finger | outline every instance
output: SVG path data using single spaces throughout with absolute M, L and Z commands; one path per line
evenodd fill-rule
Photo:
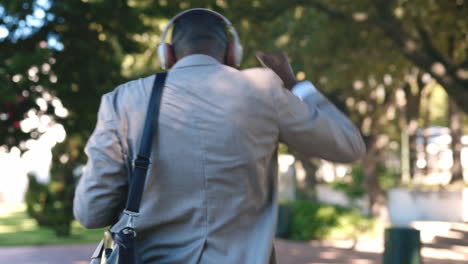
M 265 58 L 265 53 L 262 51 L 256 51 L 255 53 L 256 57 L 260 60 L 264 60 Z
M 265 53 L 261 52 L 262 51 L 259 51 L 255 52 L 256 57 L 260 63 L 263 67 L 268 67 L 265 63 Z

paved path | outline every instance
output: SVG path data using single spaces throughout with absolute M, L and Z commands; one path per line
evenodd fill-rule
M 281 240 L 277 240 L 276 245 L 277 254 L 279 263 L 283 264 L 336 263 L 344 264 L 347 263 L 360 264 L 379 263 L 379 253 L 363 253 L 343 248 L 328 246 L 322 243 L 316 242 L 306 243 Z M 0 247 L 0 264 L 9 264 L 13 263 L 30 264 L 88 264 L 87 260 L 94 249 L 96 245 L 91 245 L 48 246 L 5 247 Z
M 69 245 L 65 246 L 35 246 L 13 247 L 0 247 L 0 264 L 10 264 L 14 263 L 21 264 L 89 264 L 86 261 L 93 251 L 96 245 Z
M 381 264 L 382 243 L 376 242 L 359 242 L 356 247 L 352 249 L 352 243 L 348 241 L 338 242 L 297 242 L 277 239 L 275 243 L 279 264 L 325 264 L 329 263 L 342 264 Z M 0 264 L 88 264 L 87 259 L 93 251 L 96 245 L 44 246 L 8 247 L 0 247 Z M 422 251 L 425 264 L 457 264 L 468 263 L 468 245 L 464 244 L 456 243 L 452 240 L 440 243 L 436 241 L 438 243 L 426 244 Z

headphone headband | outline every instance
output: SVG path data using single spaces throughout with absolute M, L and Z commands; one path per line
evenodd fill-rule
M 239 43 L 239 38 L 237 32 L 230 21 L 225 17 L 219 13 L 215 11 L 209 9 L 203 8 L 194 8 L 183 11 L 175 16 L 170 20 L 169 21 L 161 35 L 161 42 L 165 42 L 167 33 L 176 20 L 180 17 L 188 13 L 195 11 L 204 11 L 212 14 L 221 19 L 225 24 L 233 35 L 234 41 L 235 42 Z
M 166 36 L 169 30 L 176 20 L 180 17 L 190 12 L 195 11 L 202 11 L 210 13 L 214 15 L 223 21 L 228 29 L 231 33 L 233 37 L 234 46 L 235 52 L 235 66 L 239 68 L 240 64 L 242 55 L 242 48 L 238 34 L 235 28 L 229 20 L 221 14 L 215 11 L 209 9 L 203 8 L 194 8 L 183 11 L 175 16 L 169 21 L 161 35 L 161 42 L 160 47 L 163 43 L 165 46 Z M 167 69 L 167 58 L 165 57 L 161 59 L 161 54 L 159 54 L 162 64 L 163 69 Z M 165 47 L 164 50 L 165 53 Z

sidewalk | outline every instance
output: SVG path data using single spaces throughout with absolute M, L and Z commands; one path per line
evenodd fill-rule
M 278 239 L 275 243 L 278 260 L 278 264 L 325 264 L 329 263 L 342 264 L 381 264 L 382 243 L 374 241 L 363 241 L 359 243 L 353 249 L 351 241 L 330 241 L 320 242 L 316 241 L 306 242 L 297 242 Z M 8 264 L 12 263 L 27 264 L 88 264 L 89 257 L 92 253 L 96 245 L 91 245 L 46 246 L 6 247 L 0 247 L 0 264 Z M 468 263 L 468 243 L 466 243 L 466 233 L 461 232 L 459 237 L 462 240 L 456 240 L 453 238 L 443 238 L 435 239 L 433 243 L 424 245 L 422 252 L 425 264 L 457 264 Z
M 327 245 L 327 243 L 311 242 L 312 243 L 294 242 L 283 240 L 277 240 L 275 245 L 279 264 L 308 264 L 316 263 L 363 264 L 379 263 L 380 254 L 376 253 L 364 253 L 347 249 Z M 0 264 L 20 263 L 23 264 L 88 264 L 88 258 L 92 253 L 96 245 L 91 245 L 48 246 L 3 247 L 0 247 Z
M 68 245 L 64 246 L 56 245 L 54 246 L 33 246 L 11 247 L 0 247 L 0 264 L 8 264 L 12 263 L 25 264 L 89 264 L 89 258 L 93 252 L 96 245 Z

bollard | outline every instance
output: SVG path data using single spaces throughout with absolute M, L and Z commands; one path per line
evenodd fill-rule
M 385 231 L 385 248 L 383 258 L 383 264 L 422 264 L 421 252 L 420 231 L 412 228 L 398 227 L 394 228 L 387 228 Z

